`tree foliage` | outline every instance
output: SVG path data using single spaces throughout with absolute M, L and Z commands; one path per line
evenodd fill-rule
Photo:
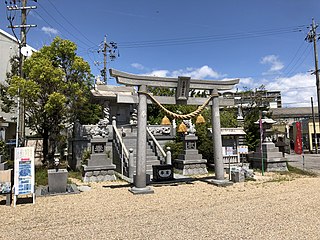
M 77 47 L 73 42 L 56 37 L 49 46 L 45 46 L 25 61 L 23 69 L 24 74 L 24 78 L 14 75 L 9 78 L 6 93 L 8 99 L 13 99 L 19 95 L 24 104 L 26 115 L 26 125 L 43 138 L 43 153 L 45 160 L 53 161 L 53 156 L 56 147 L 61 139 L 61 131 L 66 124 L 74 123 L 77 119 L 81 124 L 90 123 L 95 123 L 101 113 L 101 108 L 96 105 L 89 104 L 89 101 L 92 75 L 90 69 L 89 64 L 76 54 Z

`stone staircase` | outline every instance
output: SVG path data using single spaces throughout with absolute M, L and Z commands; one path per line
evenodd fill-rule
M 137 136 L 137 132 L 136 128 L 130 129 L 132 128 L 125 128 L 124 130 L 125 136 L 121 139 L 123 139 L 124 144 L 128 151 L 131 147 L 133 149 L 134 163 L 134 175 L 136 172 L 136 166 Z M 152 147 L 152 142 L 151 144 L 148 140 L 147 142 L 147 146 L 146 165 L 146 173 L 151 175 L 153 174 L 153 170 L 152 166 L 155 165 L 160 165 L 162 160 L 163 160 L 161 157 L 157 156 L 155 152 Z M 124 175 L 128 175 L 128 171 L 125 169 L 128 169 L 128 164 L 124 163 Z M 118 166 L 119 162 L 114 164 L 117 164 L 117 170 L 121 169 L 121 166 Z M 121 133 L 121 129 L 117 129 L 120 131 Z

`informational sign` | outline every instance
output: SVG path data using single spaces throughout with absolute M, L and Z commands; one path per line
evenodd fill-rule
M 238 145 L 238 153 L 241 154 L 248 154 L 248 146 L 244 145 L 240 145 L 239 147 Z
M 233 156 L 234 154 L 234 152 L 233 147 L 222 147 L 222 152 L 223 156 Z
M 19 195 L 32 194 L 34 199 L 35 172 L 34 159 L 34 147 L 17 147 L 19 148 L 15 148 L 15 157 L 14 184 L 14 205 L 16 202 L 16 197 Z

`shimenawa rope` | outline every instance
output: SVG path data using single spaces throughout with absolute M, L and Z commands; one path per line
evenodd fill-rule
M 189 120 L 187 119 L 193 118 L 199 114 L 201 113 L 201 112 L 206 106 L 214 96 L 214 95 L 209 96 L 209 98 L 200 106 L 194 111 L 190 113 L 186 114 L 178 114 L 170 111 L 163 106 L 158 100 L 154 98 L 154 96 L 147 92 L 139 91 L 137 92 L 146 95 L 163 110 L 167 115 L 171 116 L 176 119 Z

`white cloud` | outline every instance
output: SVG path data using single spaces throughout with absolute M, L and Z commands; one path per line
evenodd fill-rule
M 245 78 L 241 78 L 239 83 L 236 87 L 242 92 L 245 88 L 252 89 L 259 88 L 263 84 L 267 90 L 281 91 L 282 107 L 310 107 L 311 105 L 310 100 L 313 96 L 315 106 L 317 105 L 316 84 L 315 76 L 308 73 L 299 73 L 295 75 L 288 77 L 266 78 L 261 79 Z
M 263 74 L 266 74 L 278 72 L 284 68 L 284 64 L 279 60 L 278 56 L 274 55 L 268 55 L 264 57 L 263 57 L 260 62 L 261 64 L 270 65 L 270 67 L 268 71 Z
M 59 34 L 59 31 L 53 28 L 49 27 L 42 27 L 41 30 L 45 33 L 51 36 L 51 35 L 55 35 Z
M 164 70 L 155 70 L 151 72 L 142 75 L 156 76 L 161 77 L 173 77 L 184 76 L 188 76 L 194 79 L 200 79 L 217 78 L 225 76 L 213 70 L 213 69 L 206 65 L 203 66 L 199 68 L 193 68 L 189 67 L 185 69 L 173 70 L 174 71 Z
M 138 63 L 132 63 L 131 65 L 132 67 L 140 70 L 144 70 L 145 68 L 142 64 Z
M 240 84 L 245 87 L 249 87 L 253 85 L 254 83 L 254 79 L 250 77 L 246 78 L 241 78 L 240 80 Z
M 142 75 L 149 76 L 164 77 L 169 77 L 170 73 L 170 71 L 166 70 L 155 70 L 153 71 Z
M 310 106 L 311 96 L 314 100 L 314 105 L 317 105 L 316 88 L 315 80 L 315 76 L 306 73 L 302 74 L 300 73 L 290 77 L 283 77 L 278 78 L 271 82 L 271 81 L 265 84 L 267 90 L 279 90 L 281 91 L 283 107 L 305 107 Z

